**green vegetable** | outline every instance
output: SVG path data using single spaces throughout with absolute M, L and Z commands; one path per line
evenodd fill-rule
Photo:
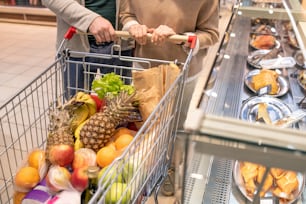
M 113 73 L 108 73 L 106 74 L 102 77 L 98 79 L 95 79 L 92 83 L 92 90 L 98 94 L 99 98 L 103 99 L 106 95 L 109 96 L 114 96 L 118 95 L 118 93 L 122 91 L 126 91 L 130 94 L 132 94 L 135 90 L 133 86 L 131 85 L 125 85 L 120 76 L 112 72 Z

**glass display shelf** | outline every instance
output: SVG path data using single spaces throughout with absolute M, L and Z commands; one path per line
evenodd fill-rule
M 184 145 L 184 179 L 181 203 L 274 203 L 282 203 L 283 201 L 272 196 L 268 199 L 261 198 L 256 194 L 253 201 L 246 199 L 233 177 L 236 162 L 246 161 L 262 165 L 268 169 L 277 168 L 296 172 L 303 177 L 306 171 L 306 116 L 285 127 L 281 127 L 270 124 L 264 124 L 262 119 L 258 115 L 259 104 L 267 104 L 266 110 L 272 123 L 287 116 L 296 111 L 306 112 L 306 92 L 299 80 L 300 73 L 305 72 L 305 25 L 305 11 L 303 7 L 304 2 L 296 1 L 279 1 L 280 3 L 269 3 L 263 0 L 255 5 L 253 1 L 243 1 L 238 2 L 233 8 L 233 16 L 224 35 L 213 65 L 210 69 L 210 75 L 200 91 L 195 95 L 197 100 L 190 109 L 185 124 L 185 133 L 178 136 Z M 258 50 L 272 50 L 275 48 L 279 51 L 273 59 L 295 59 L 294 63 L 289 66 L 284 66 L 268 69 L 277 73 L 278 79 L 282 77 L 283 81 L 278 80 L 279 90 L 285 91 L 281 94 L 272 96 L 268 94 L 271 89 L 262 89 L 258 92 L 252 90 L 253 76 L 249 74 L 255 72 L 259 73 L 266 68 L 253 66 L 247 61 Z M 271 35 L 275 41 L 275 47 L 269 49 L 258 49 L 251 44 L 257 35 Z M 301 183 L 301 191 L 296 200 L 286 203 L 306 203 L 305 199 L 304 182 Z M 256 30 L 259 26 L 269 28 L 267 33 L 260 33 Z M 304 59 L 298 65 L 296 56 L 298 52 Z M 291 41 L 294 35 L 295 45 Z

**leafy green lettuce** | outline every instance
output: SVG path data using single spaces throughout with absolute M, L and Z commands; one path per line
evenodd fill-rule
M 130 94 L 132 94 L 135 90 L 133 86 L 131 85 L 125 85 L 120 76 L 112 72 L 113 73 L 108 73 L 98 79 L 94 79 L 92 83 L 92 90 L 96 93 L 98 94 L 99 98 L 103 99 L 106 95 L 109 96 L 114 96 L 118 95 L 118 93 L 122 91 L 126 91 Z

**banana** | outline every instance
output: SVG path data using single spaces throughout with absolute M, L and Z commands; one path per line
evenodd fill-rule
M 89 119 L 87 119 L 84 121 L 75 129 L 74 134 L 74 135 L 76 139 L 80 139 L 80 132 L 82 128 L 84 125 L 84 123 L 85 125 L 88 120 Z
M 77 92 L 75 96 L 72 98 L 76 98 L 74 99 L 78 101 L 82 100 L 83 96 L 84 97 L 85 94 L 86 96 L 86 93 L 81 91 Z
M 89 116 L 90 112 L 88 107 L 84 102 L 84 104 L 80 106 L 74 110 L 73 109 L 73 114 L 71 120 L 71 125 L 72 131 L 75 131 L 78 126 L 86 120 Z
M 94 115 L 97 111 L 96 104 L 94 100 L 92 98 L 91 101 L 89 103 L 85 102 L 89 110 L 89 116 L 90 116 Z
M 89 94 L 82 92 L 78 92 L 75 97 L 76 102 L 83 102 L 88 106 L 89 112 L 89 116 L 91 116 L 95 114 L 97 109 L 95 100 L 91 98 L 90 94 Z
M 85 147 L 84 146 L 80 139 L 76 139 L 76 140 L 74 144 L 74 150 L 76 151 L 81 148 Z

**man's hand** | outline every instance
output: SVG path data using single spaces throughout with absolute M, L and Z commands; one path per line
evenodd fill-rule
M 131 26 L 128 31 L 129 31 L 130 34 L 136 41 L 138 43 L 141 45 L 145 45 L 147 41 L 147 35 L 148 29 L 146 25 L 135 24 Z
M 155 29 L 154 30 L 152 33 L 152 35 L 151 42 L 155 44 L 159 44 L 163 43 L 166 39 L 168 37 L 172 35 L 176 34 L 173 29 L 165 25 L 161 25 Z
M 93 20 L 89 27 L 89 31 L 95 38 L 97 42 L 97 43 L 108 42 L 114 41 L 116 38 L 115 31 L 111 23 L 106 19 L 102 17 L 98 17 Z

